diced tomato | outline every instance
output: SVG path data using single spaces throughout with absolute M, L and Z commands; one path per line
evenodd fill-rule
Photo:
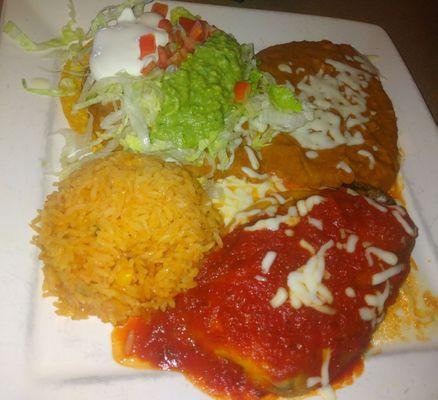
M 169 33 L 171 32 L 173 27 L 170 21 L 169 20 L 164 18 L 165 19 L 160 20 L 158 24 L 158 28 L 161 29 L 162 29 Z
M 183 42 L 182 34 L 180 30 L 175 30 L 170 33 L 169 38 L 170 41 L 175 43 L 181 46 L 183 46 L 184 43 Z
M 158 66 L 163 69 L 167 68 L 168 64 L 169 66 L 168 59 L 168 55 L 165 48 L 162 46 L 158 46 Z
M 146 65 L 141 71 L 142 75 L 146 75 L 154 69 L 157 65 L 158 64 L 154 61 L 152 61 Z
M 189 36 L 189 37 L 198 42 L 202 42 L 204 38 L 204 34 L 203 27 L 201 23 L 201 21 L 197 20 L 193 25 L 190 31 Z
M 187 58 L 188 53 L 186 49 L 185 48 L 181 48 L 179 51 L 180 54 L 183 60 L 186 58 Z
M 196 21 L 192 19 L 184 17 L 180 17 L 179 20 L 179 25 L 184 29 L 187 34 L 189 34 L 192 28 Z
M 147 34 L 140 37 L 139 41 L 140 51 L 140 59 L 142 59 L 147 56 L 154 53 L 156 49 L 155 35 L 151 34 Z
M 234 89 L 234 94 L 235 96 L 234 101 L 237 103 L 243 103 L 247 100 L 249 95 L 251 91 L 251 87 L 249 83 L 244 81 L 240 81 L 235 84 Z
M 190 37 L 183 37 L 184 44 L 184 48 L 189 52 L 191 53 L 195 50 L 196 42 L 195 40 Z
M 151 11 L 160 15 L 164 17 L 165 19 L 168 11 L 168 5 L 161 3 L 155 2 L 157 3 L 154 3 L 151 9 Z
M 204 40 L 206 40 L 218 29 L 211 25 L 207 22 L 203 20 L 199 21 L 201 22 L 203 28 L 204 34 Z

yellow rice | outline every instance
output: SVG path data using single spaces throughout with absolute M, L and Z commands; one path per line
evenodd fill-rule
M 222 224 L 219 214 L 212 207 L 206 194 L 189 172 L 174 164 L 166 163 L 153 157 L 122 152 L 118 152 L 108 157 L 90 162 L 61 181 L 57 191 L 49 195 L 42 210 L 32 224 L 37 233 L 33 241 L 41 250 L 40 257 L 44 265 L 44 295 L 57 297 L 55 304 L 58 313 L 77 319 L 94 315 L 106 322 L 117 324 L 124 322 L 129 316 L 147 315 L 152 309 L 163 309 L 174 304 L 174 298 L 177 294 L 194 286 L 198 268 L 204 254 L 220 241 L 219 235 Z

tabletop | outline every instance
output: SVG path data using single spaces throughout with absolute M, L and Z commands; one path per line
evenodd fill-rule
M 264 9 L 340 18 L 375 24 L 385 29 L 392 39 L 414 78 L 436 123 L 438 123 L 438 23 L 438 2 L 434 0 L 400 0 L 395 2 L 376 0 L 357 0 L 353 1 L 337 0 L 325 1 L 319 0 L 192 0 L 198 3 L 222 5 L 234 7 Z M 4 2 L 13 0 L 0 0 L 0 11 Z M 84 0 L 75 0 L 78 4 Z

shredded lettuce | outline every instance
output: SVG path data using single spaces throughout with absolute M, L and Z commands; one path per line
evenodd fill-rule
M 22 79 L 22 85 L 25 90 L 30 93 L 35 94 L 48 96 L 53 97 L 70 96 L 76 93 L 77 88 L 73 80 L 69 78 L 65 78 L 60 81 L 58 88 L 42 87 L 29 87 L 25 79 Z
M 100 29 L 108 26 L 109 23 L 117 19 L 125 7 L 132 7 L 137 14 L 142 12 L 145 5 L 153 0 L 124 0 L 121 4 L 114 6 L 109 6 L 100 11 L 92 21 L 89 29 L 86 33 L 82 28 L 76 26 L 76 11 L 72 0 L 68 0 L 67 4 L 69 11 L 69 20 L 61 29 L 60 36 L 43 42 L 35 42 L 12 21 L 8 21 L 3 27 L 3 31 L 23 49 L 26 51 L 41 51 L 69 47 L 75 44 L 81 44 L 93 38 L 96 32 Z
M 178 69 L 174 67 L 166 70 L 156 69 L 146 76 L 133 76 L 123 73 L 96 81 L 88 74 L 88 56 L 91 50 L 90 44 L 98 30 L 107 27 L 119 17 L 124 8 L 131 7 L 137 17 L 152 0 L 125 0 L 121 4 L 104 7 L 91 22 L 88 31 L 76 26 L 76 12 L 72 0 L 68 0 L 69 19 L 57 37 L 40 43 L 35 42 L 11 20 L 2 28 L 20 47 L 27 51 L 53 50 L 65 61 L 71 61 L 69 74 L 63 77 L 56 88 L 51 88 L 47 85 L 32 85 L 22 80 L 23 88 L 30 93 L 49 96 L 67 96 L 78 94 L 78 83 L 82 87 L 79 99 L 73 107 L 74 112 L 94 106 L 104 106 L 107 112 L 96 132 L 91 113 L 86 134 L 73 136 L 70 130 L 65 132 L 66 144 L 62 158 L 65 173 L 75 168 L 85 160 L 105 156 L 118 147 L 146 154 L 156 154 L 168 160 L 201 165 L 210 164 L 212 174 L 216 169 L 225 170 L 233 164 L 235 151 L 243 141 L 257 149 L 269 143 L 278 132 L 290 132 L 303 124 L 311 117 L 305 106 L 296 99 L 291 88 L 286 85 L 276 85 L 272 76 L 259 70 L 252 45 L 235 43 L 238 54 L 237 72 L 225 82 L 223 77 L 221 84 L 227 86 L 223 118 L 211 135 L 199 135 L 186 144 L 188 138 L 153 135 L 158 123 L 160 112 L 166 109 L 165 105 L 177 99 L 169 96 L 163 77 L 178 76 Z M 245 104 L 233 104 L 233 86 L 236 81 L 245 80 L 251 84 L 251 96 Z M 183 7 L 175 7 L 170 14 L 171 21 L 175 26 L 180 18 L 201 19 Z M 176 121 L 175 126 L 181 125 L 182 121 Z M 189 55 L 189 61 L 195 55 Z
M 68 46 L 73 43 L 82 42 L 85 38 L 85 34 L 83 29 L 79 27 L 75 27 L 76 23 L 76 12 L 72 0 L 69 0 L 67 4 L 69 9 L 69 20 L 61 29 L 59 37 L 38 43 L 34 41 L 13 22 L 9 21 L 3 26 L 3 31 L 22 48 L 26 51 L 41 51 Z

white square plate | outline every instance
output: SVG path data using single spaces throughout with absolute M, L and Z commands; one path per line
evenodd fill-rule
M 177 374 L 133 371 L 119 366 L 112 360 L 110 342 L 111 327 L 93 318 L 86 321 L 75 321 L 55 316 L 51 301 L 41 299 L 41 279 L 36 250 L 28 244 L 33 233 L 28 225 L 43 202 L 45 187 L 41 161 L 47 156 L 48 134 L 66 125 L 57 100 L 30 95 L 21 88 L 20 78 L 49 77 L 55 84 L 57 75 L 46 71 L 53 65 L 39 56 L 23 52 L 3 34 L 0 40 L 0 119 L 2 126 L 0 134 L 0 186 L 1 218 L 0 241 L 2 248 L 0 255 L 0 314 L 2 318 L 0 341 L 2 396 L 8 399 L 59 399 L 133 398 L 162 399 L 204 399 L 208 398 Z M 351 44 L 362 53 L 378 56 L 375 62 L 383 75 L 383 84 L 393 102 L 398 118 L 400 145 L 406 152 L 402 170 L 406 185 L 405 195 L 409 210 L 421 231 L 413 256 L 434 293 L 438 293 L 438 222 L 438 178 L 438 131 L 419 92 L 393 44 L 385 32 L 376 26 L 355 22 L 295 14 L 210 6 L 187 3 L 188 8 L 228 32 L 232 32 L 240 42 L 253 42 L 257 51 L 270 45 L 295 40 L 315 40 L 328 39 L 334 42 Z M 354 385 L 338 391 L 338 399 L 438 399 L 438 383 L 436 376 L 438 353 L 434 348 L 437 342 L 412 342 L 386 349 L 385 355 L 368 359 L 363 376 Z M 53 36 L 67 19 L 66 2 L 57 0 L 5 0 L 2 21 L 13 20 L 36 39 L 43 40 Z M 84 26 L 109 0 L 77 1 L 80 26 Z M 393 350 L 404 351 L 397 355 Z

